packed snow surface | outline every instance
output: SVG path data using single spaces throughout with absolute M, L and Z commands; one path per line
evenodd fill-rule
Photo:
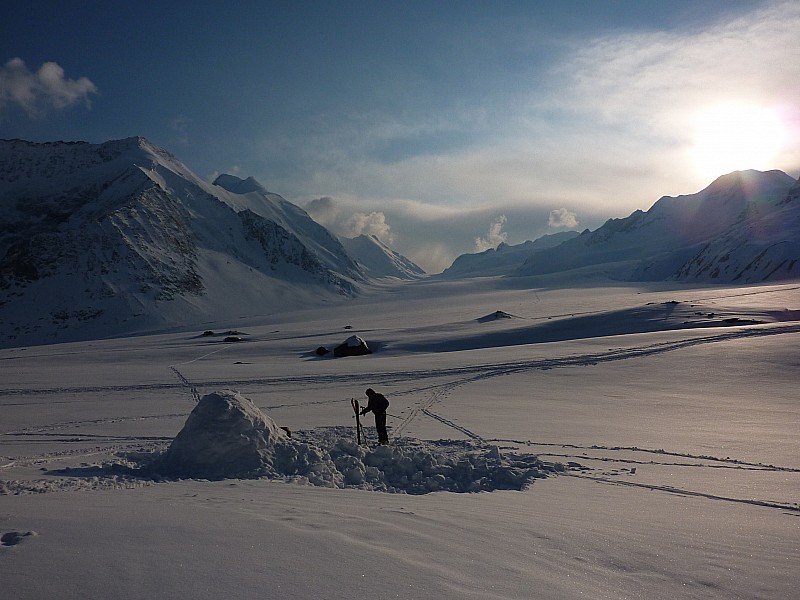
M 155 335 L 0 349 L 0 566 L 3 594 L 10 598 L 219 598 L 434 599 L 789 598 L 797 596 L 800 548 L 800 408 L 796 391 L 800 382 L 800 287 L 795 283 L 741 287 L 615 284 L 586 273 L 583 282 L 544 277 L 511 284 L 506 278 L 381 284 L 354 302 L 251 319 L 237 318 Z M 358 446 L 352 404 L 370 387 L 388 396 L 390 445 L 377 447 L 371 414 L 362 418 L 367 445 Z M 368 342 L 374 353 L 340 359 L 315 355 L 314 348 L 338 344 L 352 334 Z

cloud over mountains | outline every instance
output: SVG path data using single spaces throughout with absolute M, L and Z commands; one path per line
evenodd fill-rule
M 86 77 L 71 79 L 66 77 L 64 69 L 56 62 L 45 62 L 37 71 L 32 72 L 21 58 L 16 57 L 6 62 L 0 69 L 0 119 L 2 119 L 2 112 L 10 106 L 21 108 L 32 118 L 39 118 L 53 110 L 60 110 L 82 103 L 88 108 L 91 104 L 91 95 L 99 93 L 96 85 Z

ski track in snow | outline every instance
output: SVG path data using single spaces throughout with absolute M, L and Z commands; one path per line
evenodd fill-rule
M 172 370 L 181 382 L 181 384 L 189 389 L 191 393 L 193 399 L 196 403 L 200 401 L 200 395 L 196 387 L 192 386 L 188 379 L 178 370 L 176 366 L 172 365 L 169 368 Z
M 692 496 L 715 500 L 773 508 L 789 512 L 791 514 L 797 513 L 800 516 L 800 504 L 793 504 L 754 499 L 738 498 L 679 488 L 665 485 L 649 484 L 645 484 L 599 476 L 584 475 L 572 472 L 564 473 L 564 475 L 578 478 L 587 479 L 601 483 L 613 485 L 633 487 L 685 496 Z
M 602 362 L 647 356 L 702 344 L 712 343 L 754 336 L 798 332 L 800 326 L 790 325 L 767 331 L 750 329 L 709 336 L 604 352 L 596 354 L 535 361 L 524 361 L 453 370 L 449 373 L 460 373 L 466 370 L 477 371 L 460 379 L 441 385 L 415 406 L 411 411 L 393 431 L 393 435 L 401 435 L 408 425 L 422 414 L 474 440 L 486 443 L 511 443 L 528 446 L 556 446 L 575 449 L 637 452 L 707 461 L 716 464 L 694 463 L 660 462 L 611 457 L 592 457 L 584 453 L 580 455 L 541 453 L 536 455 L 629 464 L 636 464 L 719 469 L 723 468 L 759 471 L 778 471 L 800 473 L 800 469 L 755 463 L 726 458 L 632 447 L 590 446 L 584 447 L 567 444 L 543 444 L 531 441 L 493 439 L 487 440 L 478 434 L 430 410 L 431 405 L 439 402 L 453 389 L 481 379 L 497 377 L 529 370 L 594 364 Z M 591 475 L 581 471 L 589 469 L 571 462 L 572 469 L 565 475 L 593 480 L 603 484 L 628 486 L 680 495 L 701 497 L 713 500 L 741 503 L 779 509 L 793 514 L 800 513 L 800 504 L 726 496 L 665 485 L 639 483 L 617 479 L 602 475 Z
M 606 462 L 616 464 L 649 465 L 711 469 L 729 469 L 757 471 L 800 473 L 800 469 L 742 461 L 735 459 L 666 451 L 662 449 L 645 449 L 636 447 L 580 446 L 568 444 L 542 443 L 529 440 L 485 439 L 478 434 L 431 411 L 427 407 L 440 399 L 439 394 L 432 394 L 425 403 L 425 407 L 417 407 L 401 425 L 406 427 L 420 412 L 450 428 L 458 431 L 473 440 L 491 444 L 510 443 L 516 448 L 520 446 L 551 446 L 598 451 L 631 452 L 688 458 L 707 462 L 670 462 L 601 456 L 590 456 L 586 453 L 578 454 L 543 452 L 536 452 L 536 456 Z M 604 484 L 621 485 L 680 495 L 701 497 L 713 500 L 741 503 L 778 509 L 800 514 L 800 504 L 764 500 L 749 498 L 739 498 L 664 485 L 640 483 L 613 478 L 606 474 L 594 475 L 585 472 L 592 470 L 574 462 L 569 462 L 570 469 L 564 475 L 588 479 Z M 632 474 L 631 470 L 627 470 L 627 474 Z
M 477 381 L 535 370 L 594 365 L 599 363 L 645 357 L 699 345 L 749 338 L 800 332 L 800 325 L 793 324 L 768 328 L 748 328 L 673 341 L 556 358 L 542 358 L 438 369 L 354 374 L 256 378 L 245 381 L 253 385 L 366 384 L 379 379 L 385 385 L 413 380 L 451 379 L 445 382 L 419 386 L 394 393 L 398 396 L 425 393 L 423 399 L 414 404 L 406 415 L 392 427 L 393 436 L 400 437 L 417 418 L 428 417 L 476 442 L 585 451 L 581 454 L 542 451 L 538 456 L 633 465 L 658 465 L 676 467 L 765 471 L 800 472 L 797 468 L 746 462 L 734 459 L 634 447 L 586 446 L 529 440 L 487 439 L 430 409 L 434 404 L 442 403 L 454 389 Z M 140 450 L 152 450 L 165 447 L 170 438 L 151 436 L 143 437 L 53 433 L 64 428 L 137 420 L 185 417 L 187 413 L 168 414 L 61 422 L 2 433 L 7 436 L 45 436 L 54 441 L 76 443 L 94 442 L 107 445 L 18 458 L 0 467 L 43 465 L 66 458 L 85 457 L 130 451 L 134 447 Z M 180 388 L 188 389 L 194 401 L 199 401 L 201 387 L 238 386 L 246 382 L 241 380 L 191 382 L 179 371 L 178 366 L 192 363 L 223 350 L 223 348 L 188 361 L 168 366 L 180 382 L 173 384 L 149 384 L 122 386 L 94 386 L 30 390 L 0 389 L 0 396 L 36 394 L 87 393 L 159 390 Z M 602 484 L 628 486 L 674 494 L 776 508 L 793 513 L 800 512 L 800 505 L 757 499 L 744 499 L 656 484 L 639 483 L 612 477 L 606 473 L 592 474 L 591 469 L 570 461 L 571 468 L 565 475 L 592 480 Z M 37 480 L 25 484 L 18 482 L 21 491 L 35 492 L 77 489 L 136 487 L 152 483 L 114 476 L 105 482 L 94 476 L 87 482 L 64 485 Z M 589 456 L 586 451 L 611 453 L 624 452 L 680 458 L 703 462 L 674 462 L 638 460 L 629 457 Z M 270 405 L 264 408 L 275 409 L 318 404 L 340 403 L 348 400 L 330 400 Z
M 196 390 L 205 387 L 236 386 L 245 383 L 258 385 L 287 384 L 301 385 L 343 383 L 368 383 L 379 379 L 386 384 L 415 380 L 448 377 L 457 377 L 461 379 L 455 386 L 478 380 L 528 371 L 578 366 L 588 366 L 606 362 L 645 357 L 699 345 L 730 341 L 738 339 L 796 333 L 800 332 L 800 323 L 766 328 L 745 328 L 740 330 L 647 345 L 615 349 L 594 353 L 552 358 L 543 358 L 427 370 L 400 371 L 315 375 L 219 380 L 208 380 L 191 382 L 179 372 L 176 365 L 168 366 L 179 379 L 180 383 L 140 384 L 104 386 L 83 386 L 29 389 L 10 388 L 0 389 L 0 397 L 7 396 L 168 390 L 185 387 Z M 425 386 L 403 392 L 407 394 L 431 388 Z M 196 362 L 207 355 L 181 364 Z

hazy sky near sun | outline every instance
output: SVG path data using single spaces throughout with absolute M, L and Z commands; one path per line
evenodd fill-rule
M 339 234 L 375 233 L 432 273 L 448 266 L 457 255 L 565 229 L 597 228 L 605 219 L 648 208 L 661 196 L 698 192 L 720 174 L 742 168 L 781 169 L 797 178 L 800 167 L 800 2 L 740 0 L 652 0 L 388 2 L 278 2 L 242 0 L 231 5 L 203 0 L 139 2 L 5 0 L 0 25 L 0 137 L 45 141 L 61 139 L 97 142 L 140 135 L 169 150 L 204 179 L 223 172 L 256 177 L 265 187 L 305 207 L 315 218 Z

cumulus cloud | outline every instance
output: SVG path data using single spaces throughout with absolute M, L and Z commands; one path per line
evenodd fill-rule
M 374 235 L 386 244 L 391 244 L 396 240 L 391 227 L 387 221 L 386 213 L 381 210 L 364 210 L 365 204 L 355 202 L 351 199 L 335 199 L 329 196 L 325 196 L 311 200 L 304 203 L 304 208 L 313 219 L 327 228 L 337 235 L 349 238 L 353 238 L 362 235 Z
M 295 202 L 303 207 L 313 219 L 338 236 L 353 237 L 362 234 L 374 234 L 391 247 L 416 263 L 429 273 L 439 272 L 450 265 L 457 255 L 472 250 L 472 233 L 481 222 L 485 223 L 489 213 L 444 206 L 433 206 L 409 199 L 362 198 L 345 195 L 333 197 L 293 198 Z
M 506 215 L 499 215 L 490 225 L 487 234 L 485 238 L 475 238 L 475 250 L 479 253 L 491 248 L 495 248 L 501 243 L 505 242 L 507 238 L 507 233 L 502 230 L 507 220 Z
M 317 198 L 311 200 L 305 205 L 305 209 L 312 218 L 319 223 L 325 226 L 331 225 L 336 222 L 337 212 L 337 208 L 333 198 L 329 196 Z
M 578 224 L 577 215 L 565 208 L 561 208 L 559 209 L 555 209 L 550 212 L 548 222 L 548 226 L 553 229 L 572 229 L 576 228 Z
M 0 112 L 10 106 L 20 107 L 32 118 L 41 117 L 53 110 L 61 110 L 82 102 L 87 107 L 91 106 L 90 95 L 98 92 L 94 83 L 84 76 L 76 80 L 66 78 L 63 68 L 55 62 L 46 62 L 35 72 L 30 71 L 22 59 L 13 58 L 0 68 Z
M 289 199 L 304 208 L 312 218 L 336 235 L 351 237 L 360 233 L 380 233 L 378 225 L 384 223 L 392 240 L 381 238 L 383 242 L 413 261 L 429 273 L 438 273 L 450 266 L 459 255 L 484 250 L 502 243 L 517 244 L 554 232 L 548 225 L 550 210 L 528 203 L 504 206 L 500 216 L 496 206 L 471 208 L 463 206 L 432 205 L 409 199 L 365 198 L 345 195 Z M 607 215 L 582 209 L 581 226 L 595 228 L 607 220 Z M 482 230 L 487 232 L 477 247 L 475 233 Z M 373 213 L 378 216 L 369 218 Z
M 391 228 L 386 221 L 385 213 L 375 211 L 368 214 L 358 212 L 351 215 L 345 224 L 345 236 L 350 238 L 362 235 L 373 235 L 387 243 L 391 243 L 393 239 Z

